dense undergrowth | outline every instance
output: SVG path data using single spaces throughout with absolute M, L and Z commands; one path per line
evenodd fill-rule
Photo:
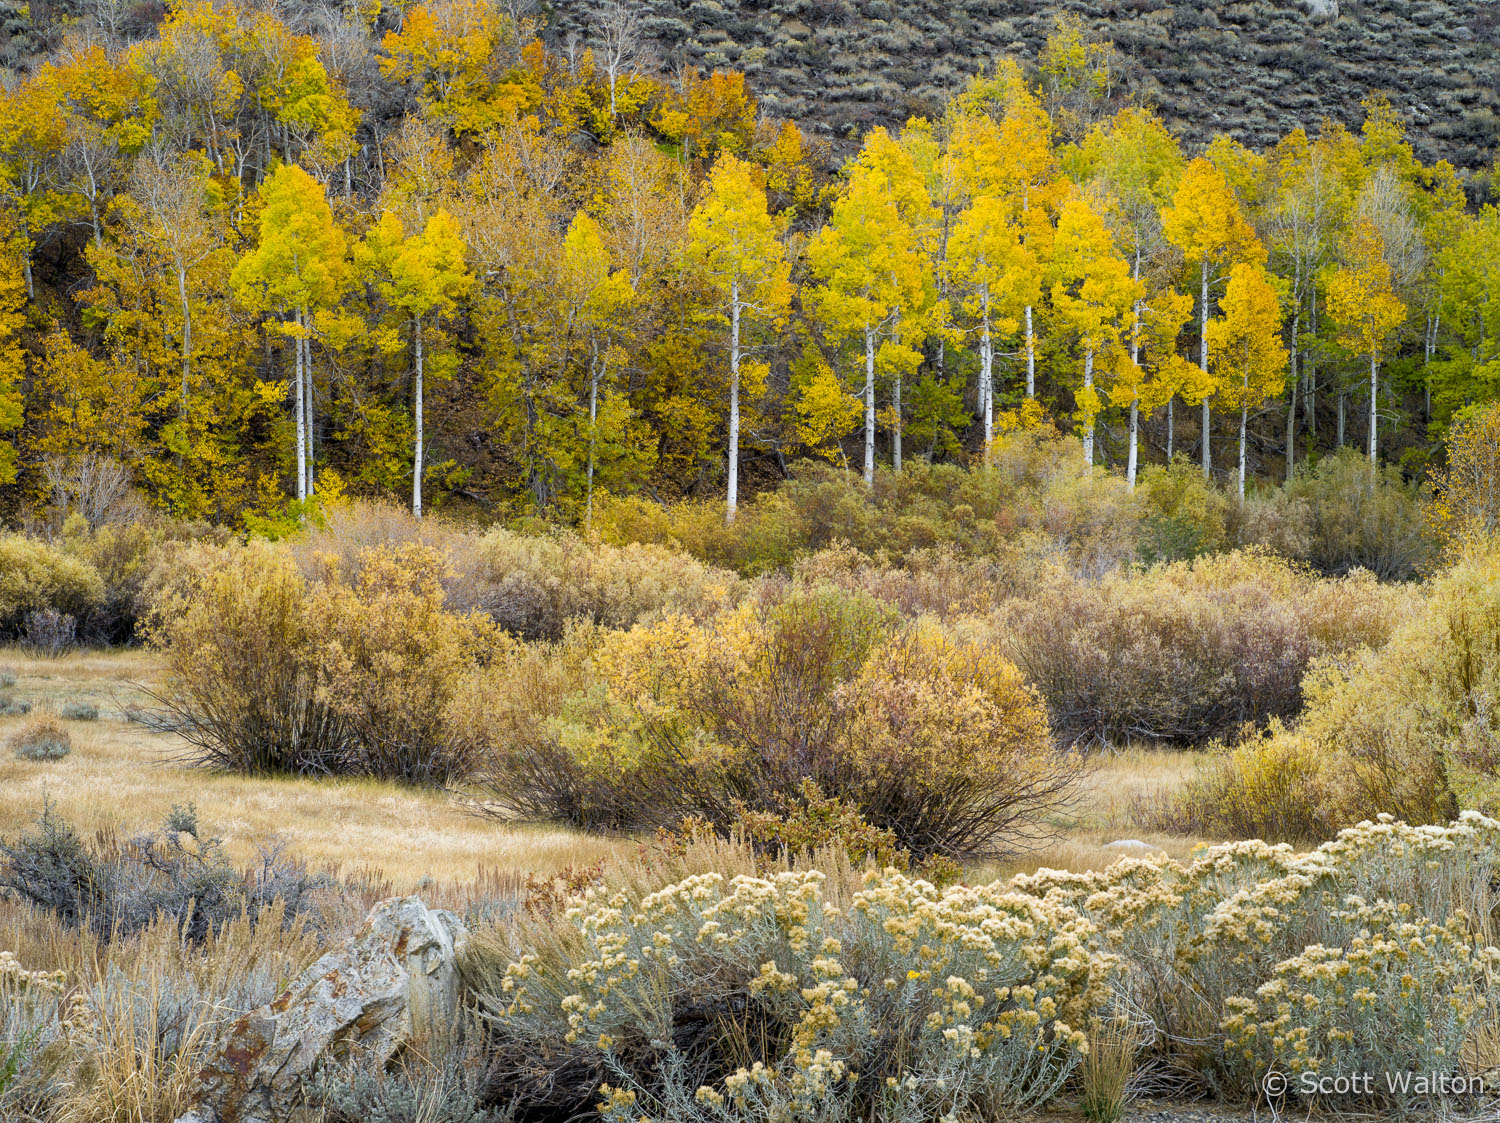
M 544 1118 L 700 1120 L 1011 1118 L 1033 1107 L 1099 1106 L 1101 1089 L 1254 1101 L 1268 1071 L 1297 1076 L 1390 1071 L 1481 1079 L 1495 1061 L 1495 867 L 1500 822 L 1470 812 L 1448 826 L 1415 828 L 1386 817 L 1345 831 L 1311 852 L 1247 841 L 1203 849 L 1188 863 L 1126 859 L 1092 874 L 1053 871 L 943 889 L 899 868 L 852 864 L 839 846 L 773 855 L 706 836 L 577 877 L 571 897 L 519 887 L 505 900 L 468 901 L 473 934 L 462 961 L 465 1013 L 449 1036 L 405 1050 L 386 1072 L 331 1058 L 308 1086 L 309 1107 L 334 1119 L 478 1123 Z M 328 883 L 318 909 L 223 910 L 193 935 L 183 914 L 165 910 L 145 926 L 107 936 L 43 906 L 0 901 L 0 969 L 0 1108 L 8 1120 L 172 1119 L 196 1100 L 198 1064 L 228 1021 L 270 998 L 331 936 L 356 926 L 362 889 Z M 1322 1106 L 1399 1115 L 1423 1109 L 1483 1106 L 1484 1096 L 1454 1100 L 1378 1086 L 1371 1093 L 1322 1099 Z M 1112 1072 L 1085 1061 L 1122 1039 Z

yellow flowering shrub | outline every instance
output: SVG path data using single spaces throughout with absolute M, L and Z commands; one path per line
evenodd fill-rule
M 1386 816 L 1351 827 L 1309 853 L 1252 839 L 1203 848 L 1187 863 L 1126 858 L 1104 871 L 1044 870 L 983 886 L 936 887 L 890 869 L 867 873 L 860 887 L 801 868 L 733 877 L 701 872 L 661 889 L 592 889 L 545 935 L 522 933 L 483 978 L 479 1000 L 501 1049 L 536 1058 L 553 1080 L 582 1079 L 570 1103 L 595 1105 L 611 1123 L 867 1119 L 903 1123 L 953 1118 L 1005 1118 L 1052 1099 L 1075 1069 L 1090 1030 L 1127 1014 L 1146 1061 L 1221 1097 L 1257 1096 L 1265 1073 L 1428 1073 L 1451 1079 L 1472 1076 L 1486 1054 L 1475 1048 L 1493 1025 L 1493 990 L 1500 953 L 1487 942 L 1500 918 L 1500 821 L 1470 812 L 1445 826 L 1411 826 Z M 1368 1104 L 1400 1099 L 1385 1085 L 1361 1090 Z
M 1248 840 L 1205 849 L 1189 864 L 1124 860 L 1107 870 L 1081 874 L 1045 870 L 1015 879 L 1014 887 L 1078 911 L 1095 923 L 1103 950 L 1121 957 L 1119 987 L 1124 1004 L 1147 1015 L 1154 1030 L 1146 1045 L 1171 1057 L 1174 1066 L 1200 1072 L 1209 1086 L 1252 1092 L 1270 1066 L 1293 1071 L 1460 1072 L 1462 1045 L 1488 1000 L 1490 979 L 1500 953 L 1484 944 L 1496 916 L 1491 886 L 1500 869 L 1500 822 L 1471 812 L 1447 826 L 1411 826 L 1386 816 L 1351 827 L 1310 853 Z
M 1044 1102 L 1058 1091 L 1085 1049 L 1084 1026 L 1106 999 L 1113 958 L 1093 950 L 1095 927 L 1072 909 L 1000 886 L 942 890 L 889 870 L 871 874 L 842 910 L 825 898 L 823 875 L 814 871 L 782 872 L 768 878 L 701 874 L 644 896 L 594 892 L 567 914 L 578 938 L 562 940 L 566 954 L 524 954 L 508 967 L 498 992 L 481 999 L 497 1031 L 593 1051 L 608 1076 L 600 1109 L 607 1120 L 769 1120 L 861 1118 L 920 1121 L 971 1110 L 1017 1110 Z

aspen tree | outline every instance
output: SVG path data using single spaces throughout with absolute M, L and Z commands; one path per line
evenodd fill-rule
M 877 357 L 884 341 L 895 342 L 896 350 L 886 350 L 887 361 L 900 357 L 899 328 L 903 311 L 920 305 L 923 286 L 923 263 L 912 229 L 902 218 L 884 178 L 856 166 L 843 194 L 835 201 L 829 222 L 809 246 L 808 261 L 820 285 L 813 297 L 818 316 L 833 337 L 860 339 L 863 351 L 865 422 L 863 475 L 867 485 L 874 486 Z
M 1245 495 L 1247 463 L 1247 425 L 1249 409 L 1257 407 L 1282 388 L 1288 353 L 1280 338 L 1282 316 L 1276 290 L 1262 268 L 1240 262 L 1232 268 L 1221 304 L 1222 315 L 1209 325 L 1216 386 L 1224 403 L 1240 407 L 1238 489 L 1241 500 Z
M 1186 166 L 1170 207 L 1162 215 L 1164 235 L 1179 249 L 1198 282 L 1199 318 L 1199 365 L 1202 381 L 1195 392 L 1201 395 L 1202 414 L 1201 459 L 1205 479 L 1211 474 L 1212 462 L 1210 438 L 1211 404 L 1215 390 L 1210 374 L 1208 327 L 1212 309 L 1211 289 L 1224 280 L 1230 267 L 1237 262 L 1260 263 L 1266 255 L 1249 223 L 1244 219 L 1238 202 L 1223 172 L 1207 159 L 1199 157 Z
M 1129 267 L 1117 252 L 1100 210 L 1081 194 L 1073 194 L 1063 204 L 1059 212 L 1053 259 L 1055 281 L 1051 293 L 1052 303 L 1064 325 L 1076 337 L 1083 363 L 1081 390 L 1076 395 L 1079 428 L 1082 436 L 1086 463 L 1093 465 L 1096 420 L 1104 401 L 1096 386 L 1096 369 L 1112 371 L 1120 364 L 1131 315 L 1142 286 L 1131 278 Z
M 994 196 L 981 196 L 959 216 L 950 239 L 948 268 L 949 276 L 956 289 L 965 294 L 963 309 L 976 321 L 979 334 L 980 376 L 978 397 L 986 458 L 994 436 L 994 379 L 995 335 L 1008 336 L 1018 331 L 1022 310 L 1039 299 L 1040 279 L 1038 265 L 1020 242 L 1018 229 L 1010 223 L 1007 203 Z
M 1161 211 L 1174 195 L 1184 163 L 1177 141 L 1157 117 L 1145 110 L 1132 107 L 1117 114 L 1106 128 L 1095 129 L 1085 145 L 1085 155 L 1111 196 L 1107 213 L 1121 252 L 1131 264 L 1131 278 L 1143 285 L 1133 309 L 1129 343 L 1131 363 L 1139 365 L 1146 333 L 1143 322 L 1147 296 L 1170 286 L 1164 271 L 1169 248 L 1162 229 Z M 1172 405 L 1172 395 L 1148 408 L 1138 398 L 1128 398 L 1129 427 L 1126 480 L 1133 489 L 1137 477 L 1140 416 L 1143 407 L 1150 413 L 1158 404 Z M 1123 385 L 1137 386 L 1138 378 L 1125 379 Z
M 702 270 L 720 297 L 713 316 L 728 328 L 729 374 L 729 432 L 728 436 L 726 522 L 733 522 L 737 511 L 742 382 L 757 392 L 765 380 L 765 366 L 759 362 L 748 368 L 743 359 L 747 333 L 760 324 L 777 323 L 785 314 L 791 298 L 789 268 L 773 217 L 769 214 L 765 192 L 751 165 L 726 152 L 715 162 L 706 199 L 690 216 L 689 258 Z
M 376 276 L 375 287 L 388 306 L 396 313 L 400 327 L 410 327 L 413 359 L 413 447 L 412 514 L 420 519 L 423 513 L 425 360 L 429 322 L 434 325 L 457 314 L 458 302 L 466 296 L 474 280 L 466 265 L 464 244 L 453 217 L 441 209 L 431 216 L 422 230 L 407 237 L 400 219 L 387 210 L 357 251 L 357 261 Z
M 1370 383 L 1370 405 L 1368 443 L 1368 457 L 1373 467 L 1377 455 L 1378 439 L 1379 373 L 1388 337 L 1405 322 L 1407 309 L 1393 289 L 1391 268 L 1381 251 L 1379 234 L 1368 223 L 1359 223 L 1352 232 L 1345 263 L 1331 273 L 1327 282 L 1328 312 L 1339 326 L 1338 340 L 1348 352 L 1367 357 Z
M 297 165 L 283 165 L 262 184 L 258 245 L 236 264 L 230 281 L 241 301 L 255 311 L 268 311 L 293 318 L 290 324 L 282 321 L 282 331 L 293 339 L 295 354 L 293 386 L 296 433 L 296 474 L 298 502 L 304 502 L 311 496 L 309 455 L 312 374 L 309 340 L 318 311 L 332 307 L 347 280 L 346 241 L 329 208 L 324 187 Z

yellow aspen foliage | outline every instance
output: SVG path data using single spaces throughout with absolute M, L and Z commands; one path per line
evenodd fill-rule
M 1183 394 L 1186 400 L 1202 402 L 1201 460 L 1205 477 L 1211 473 L 1210 404 L 1217 389 L 1210 375 L 1208 322 L 1211 316 L 1211 289 L 1227 277 L 1228 267 L 1237 262 L 1263 264 L 1266 254 L 1223 172 L 1206 158 L 1200 157 L 1187 164 L 1170 206 L 1162 213 L 1163 233 L 1182 253 L 1188 268 L 1198 283 L 1200 385 Z
M 1244 498 L 1247 463 L 1247 423 L 1249 411 L 1283 390 L 1288 355 L 1281 338 L 1282 315 L 1277 291 L 1263 268 L 1241 262 L 1233 266 L 1221 304 L 1221 316 L 1209 325 L 1213 361 L 1212 371 L 1221 401 L 1231 408 L 1238 406 L 1240 412 L 1238 485 L 1240 497 Z
M 748 372 L 743 361 L 749 334 L 758 328 L 777 324 L 784 318 L 792 296 L 788 265 L 776 222 L 769 213 L 765 191 L 751 165 L 728 152 L 718 158 L 710 175 L 707 195 L 689 219 L 689 259 L 701 270 L 718 295 L 711 317 L 728 332 L 729 387 L 726 520 L 732 522 L 737 511 L 742 389 L 758 396 L 761 385 L 741 386 Z M 755 373 L 760 376 L 765 366 L 756 363 Z
M 1075 394 L 1077 426 L 1082 437 L 1086 463 L 1093 464 L 1095 421 L 1105 402 L 1098 383 L 1100 373 L 1113 374 L 1130 361 L 1123 344 L 1128 336 L 1131 314 L 1142 288 L 1131 276 L 1128 264 L 1119 256 L 1099 208 L 1078 192 L 1064 202 L 1059 214 L 1053 258 L 1052 303 L 1063 326 L 1075 343 L 1081 358 L 1081 379 Z
M 434 0 L 406 12 L 400 29 L 387 32 L 383 40 L 382 72 L 393 81 L 412 84 L 425 111 L 460 135 L 480 132 L 504 120 L 513 119 L 521 110 L 535 107 L 540 92 L 526 81 L 520 67 L 520 51 L 535 30 L 529 24 L 516 22 L 495 0 Z
M 1357 223 L 1349 238 L 1344 264 L 1332 271 L 1326 281 L 1328 312 L 1338 325 L 1338 343 L 1350 354 L 1368 360 L 1370 404 L 1368 439 L 1368 457 L 1374 463 L 1378 447 L 1379 374 L 1388 339 L 1406 321 L 1407 307 L 1394 290 L 1391 269 L 1382 252 L 1382 238 L 1368 223 Z

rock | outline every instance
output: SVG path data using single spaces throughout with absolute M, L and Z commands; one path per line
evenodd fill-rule
M 1140 840 L 1132 839 L 1119 839 L 1104 845 L 1104 849 L 1120 850 L 1125 852 L 1145 854 L 1150 853 L 1163 853 L 1160 847 L 1153 846 Z
M 418 897 L 392 898 L 376 905 L 359 931 L 346 944 L 322 957 L 274 1001 L 237 1019 L 217 1042 L 202 1072 L 202 1103 L 217 1110 L 221 1123 L 276 1123 L 287 1116 L 300 1099 L 303 1083 L 326 1059 L 343 1059 L 356 1052 L 375 1062 L 385 1062 L 404 1041 L 433 1032 L 444 1033 L 456 1020 L 461 995 L 456 959 L 468 940 L 467 928 L 451 912 L 429 909 Z

